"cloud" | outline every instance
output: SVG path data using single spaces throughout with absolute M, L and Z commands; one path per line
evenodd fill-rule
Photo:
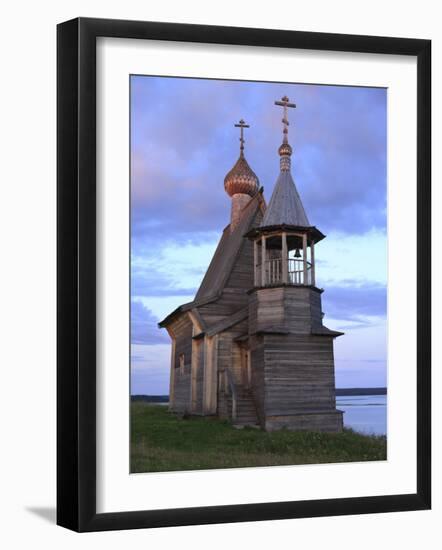
M 215 234 L 207 234 L 197 242 L 193 240 L 188 240 L 178 244 L 171 240 L 166 240 L 161 248 L 157 246 L 153 248 L 146 244 L 133 248 L 131 262 L 132 296 L 147 296 L 151 297 L 166 296 L 194 296 L 199 285 L 202 280 L 215 250 L 219 236 Z
M 273 100 L 286 93 L 297 102 L 298 108 L 291 114 L 290 140 L 294 148 L 293 173 L 311 222 L 326 232 L 335 231 L 358 233 L 385 226 L 386 190 L 386 93 L 383 89 L 221 81 L 176 78 L 132 77 L 132 155 L 132 234 L 135 244 L 145 239 L 158 240 L 171 236 L 179 241 L 199 232 L 218 231 L 228 223 L 230 202 L 223 189 L 223 179 L 238 157 L 238 136 L 233 124 L 243 116 L 252 127 L 246 133 L 246 156 L 265 188 L 265 194 L 268 201 L 280 168 L 277 152 L 281 139 L 281 115 L 273 104 Z
M 380 319 L 385 319 L 386 315 L 387 301 L 387 290 L 385 285 L 376 283 L 354 284 L 354 281 L 348 280 L 342 282 L 342 286 L 328 286 L 322 296 L 323 310 L 327 317 L 342 321 L 351 321 L 347 328 L 357 328 L 368 324 L 373 323 L 373 318 Z M 347 327 L 341 325 L 342 330 Z
M 131 286 L 132 300 L 132 342 L 148 345 L 149 365 L 158 369 L 158 375 L 138 373 L 138 384 L 153 394 L 150 382 L 156 376 L 160 393 L 165 393 L 169 356 L 159 343 L 168 344 L 167 332 L 157 329 L 156 322 L 181 303 L 191 300 L 204 275 L 222 230 L 229 222 L 231 201 L 224 191 L 223 179 L 237 159 L 239 150 L 238 133 L 233 124 L 243 117 L 252 127 L 246 131 L 245 156 L 264 187 L 265 199 L 269 200 L 279 172 L 278 148 L 281 142 L 281 112 L 272 103 L 286 93 L 298 106 L 290 115 L 289 139 L 293 149 L 292 172 L 310 221 L 329 236 L 317 249 L 317 284 L 324 284 L 323 307 L 326 317 L 349 329 L 345 337 L 336 340 L 337 366 L 344 349 L 349 359 L 363 360 L 385 340 L 386 290 L 386 89 L 244 82 L 139 76 L 131 78 Z M 132 364 L 144 370 L 145 362 L 137 355 Z
M 153 315 L 151 311 L 140 302 L 136 300 L 131 300 L 131 344 L 165 344 L 171 342 L 167 334 L 164 330 L 159 329 L 157 325 L 158 321 Z
M 142 394 L 161 395 L 168 394 L 169 390 L 170 366 L 170 358 L 171 348 L 170 344 L 157 344 L 153 345 L 137 344 L 132 344 L 131 371 L 131 394 Z

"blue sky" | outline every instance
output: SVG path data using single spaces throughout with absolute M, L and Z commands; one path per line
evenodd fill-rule
M 292 173 L 310 221 L 328 236 L 315 248 L 317 285 L 325 289 L 323 296 L 324 323 L 329 327 L 347 333 L 335 341 L 336 382 L 338 387 L 386 386 L 386 285 L 387 281 L 386 234 L 386 115 L 387 93 L 386 89 L 311 85 L 131 76 L 131 368 L 132 393 L 168 394 L 170 354 L 169 338 L 165 330 L 158 329 L 157 322 L 179 305 L 192 300 L 206 270 L 223 229 L 229 223 L 230 200 L 223 188 L 224 177 L 236 161 L 239 153 L 238 131 L 233 125 L 242 117 L 251 127 L 245 133 L 245 155 L 264 188 L 265 199 L 269 201 L 279 170 L 278 148 L 282 139 L 281 111 L 273 102 L 286 94 L 298 107 L 290 112 L 289 141 L 293 148 Z

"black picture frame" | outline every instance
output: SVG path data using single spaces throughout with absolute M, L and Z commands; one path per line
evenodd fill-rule
M 265 520 L 429 509 L 431 505 L 431 339 L 431 217 L 431 196 L 431 40 L 304 32 L 149 22 L 80 18 L 58 24 L 57 33 L 58 56 L 57 63 L 57 131 L 58 229 L 57 252 L 57 319 L 58 325 L 57 350 L 57 524 L 79 532 Z M 417 274 L 417 493 L 367 497 L 235 505 L 109 513 L 96 513 L 96 199 L 96 37 L 108 37 L 286 48 L 415 56 L 417 61 Z

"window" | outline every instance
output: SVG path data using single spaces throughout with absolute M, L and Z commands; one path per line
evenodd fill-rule
M 184 354 L 180 354 L 179 357 L 179 364 L 180 374 L 184 374 L 185 362 L 185 358 Z

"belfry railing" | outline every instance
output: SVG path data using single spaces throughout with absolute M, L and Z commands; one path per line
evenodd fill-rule
M 262 286 L 273 286 L 283 284 L 283 283 L 291 285 L 312 285 L 311 267 L 311 263 L 302 259 L 297 259 L 289 258 L 287 261 L 287 277 L 284 277 L 283 268 L 283 263 L 281 258 L 265 260 L 264 281 L 262 281 L 262 264 L 258 264 L 256 267 L 258 275 L 258 279 Z

